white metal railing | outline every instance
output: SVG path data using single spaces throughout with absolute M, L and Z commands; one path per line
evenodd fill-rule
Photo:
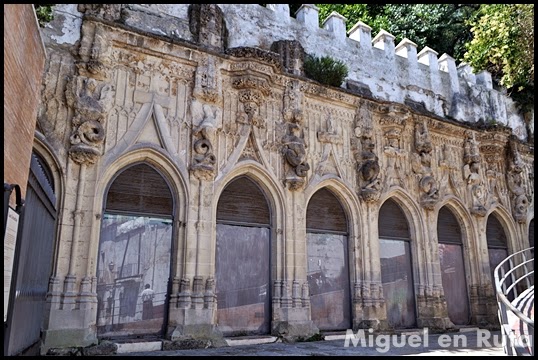
M 529 308 L 534 306 L 534 246 L 515 253 L 507 257 L 495 268 L 494 273 L 495 288 L 499 311 L 499 317 L 503 339 L 503 347 L 507 355 L 534 355 L 534 317 L 530 318 L 526 312 Z

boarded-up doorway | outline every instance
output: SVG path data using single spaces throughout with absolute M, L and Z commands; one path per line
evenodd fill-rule
M 491 213 L 487 221 L 486 233 L 488 249 L 492 287 L 495 289 L 494 276 L 494 270 L 508 255 L 507 239 L 506 234 L 502 225 L 494 213 Z M 512 282 L 507 281 L 507 287 Z
M 382 284 L 387 313 L 387 319 L 390 326 L 394 328 L 410 328 L 416 326 L 416 305 L 415 300 L 410 237 L 409 227 L 405 216 L 399 205 L 389 199 L 382 206 L 379 213 L 379 251 L 380 255 Z
M 217 321 L 219 328 L 225 335 L 234 336 L 257 334 L 266 334 L 270 333 L 271 315 L 270 277 L 271 225 L 270 209 L 264 194 L 257 184 L 247 177 L 243 176 L 234 180 L 226 186 L 220 197 L 217 208 L 216 241 L 216 284 L 217 306 Z
M 463 253 L 461 229 L 457 220 L 450 210 L 444 207 L 439 210 L 437 227 L 439 247 L 439 254 L 442 283 L 448 311 L 449 318 L 455 325 L 465 325 L 469 323 L 470 319 L 469 302 Z
M 102 222 L 98 256 L 97 279 L 98 308 L 97 313 L 97 332 L 99 337 L 150 336 L 162 336 L 166 325 L 171 261 L 173 222 L 172 218 L 174 206 L 171 191 L 165 179 L 152 167 L 146 164 L 137 164 L 122 171 L 112 183 L 107 194 Z
M 311 317 L 315 325 L 321 330 L 341 330 L 351 328 L 352 317 L 351 312 L 348 249 L 348 227 L 345 213 L 338 199 L 328 189 L 321 189 L 314 194 L 308 204 L 306 221 L 307 233 L 307 254 L 308 258 L 307 275 L 310 293 Z

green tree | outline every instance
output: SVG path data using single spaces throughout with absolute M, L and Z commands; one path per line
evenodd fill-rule
M 464 56 L 464 60 L 476 70 L 487 70 L 492 74 L 492 78 L 501 85 L 508 89 L 511 96 L 521 105 L 523 110 L 527 110 L 534 105 L 534 4 L 489 4 L 481 6 L 479 11 L 469 22 L 473 36 L 472 40 L 466 44 L 467 51 Z

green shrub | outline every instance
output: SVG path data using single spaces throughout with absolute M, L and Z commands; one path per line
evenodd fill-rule
M 49 22 L 53 20 L 53 9 L 52 9 L 55 4 L 34 4 L 34 6 L 37 18 L 40 26 L 43 27 Z
M 306 76 L 323 84 L 338 87 L 341 85 L 348 73 L 348 68 L 343 62 L 334 59 L 329 56 L 318 57 L 307 55 L 304 62 L 304 70 Z

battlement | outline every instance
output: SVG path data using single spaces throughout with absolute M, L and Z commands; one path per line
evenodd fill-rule
M 524 120 L 513 101 L 504 93 L 493 88 L 490 72 L 485 71 L 475 73 L 471 66 L 464 63 L 456 64 L 456 60 L 446 54 L 439 55 L 435 50 L 428 47 L 419 50 L 413 40 L 404 39 L 395 45 L 395 36 L 382 30 L 372 38 L 371 27 L 359 21 L 346 33 L 346 17 L 333 11 L 319 26 L 319 10 L 314 4 L 303 4 L 292 18 L 288 4 L 268 4 L 264 7 L 257 4 L 219 4 L 227 27 L 227 47 L 254 47 L 269 51 L 274 41 L 295 40 L 301 44 L 307 54 L 318 56 L 330 56 L 345 63 L 350 71 L 342 86 L 347 89 L 360 88 L 376 99 L 401 103 L 411 102 L 422 104 L 426 110 L 439 116 L 464 122 L 493 121 L 510 127 L 518 138 L 524 140 L 528 136 Z M 122 5 L 122 12 L 145 14 L 148 18 L 141 21 L 143 15 L 131 16 L 123 23 L 148 32 L 193 41 L 193 36 L 189 29 L 188 4 L 151 4 L 147 5 Z M 83 16 L 71 10 L 73 16 Z

